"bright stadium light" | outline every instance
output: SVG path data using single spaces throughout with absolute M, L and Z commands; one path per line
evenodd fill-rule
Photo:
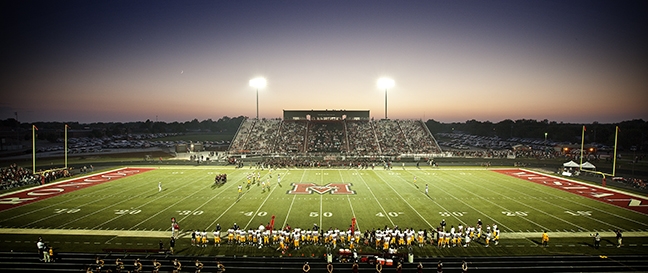
M 265 87 L 267 83 L 265 78 L 261 77 L 260 77 L 249 80 L 249 84 L 250 86 L 255 88 L 256 90 L 256 115 L 257 121 L 259 118 L 259 105 L 258 94 L 258 90 Z
M 389 78 L 383 78 L 385 77 L 378 79 L 377 83 L 378 87 L 385 90 L 385 119 L 387 119 L 387 90 L 395 85 L 395 81 L 393 79 Z

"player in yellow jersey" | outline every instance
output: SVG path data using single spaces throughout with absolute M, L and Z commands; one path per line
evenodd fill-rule
M 547 247 L 548 245 L 549 237 L 547 233 L 547 231 L 544 231 L 542 235 L 542 236 L 541 240 L 542 244 L 543 247 Z
M 202 246 L 205 247 L 206 247 L 208 243 L 208 239 L 206 231 L 204 230 L 201 235 L 202 239 Z
M 312 237 L 313 244 L 319 244 L 319 234 L 314 234 Z
M 214 246 L 220 246 L 221 242 L 221 240 L 220 236 L 215 236 L 214 239 Z

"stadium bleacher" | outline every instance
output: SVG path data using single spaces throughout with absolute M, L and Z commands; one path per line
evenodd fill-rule
M 348 155 L 367 156 L 413 154 L 437 154 L 442 152 L 438 144 L 423 122 L 419 120 L 381 120 L 377 121 L 367 120 L 280 120 L 276 119 L 268 120 L 245 119 L 230 146 L 229 152 L 233 154 L 255 154 L 259 155 L 278 154 L 283 155 L 304 153 L 309 155 L 336 154 L 342 153 Z

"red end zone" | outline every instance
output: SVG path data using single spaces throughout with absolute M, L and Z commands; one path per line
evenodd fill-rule
M 35 202 L 74 191 L 86 188 L 95 185 L 145 172 L 154 169 L 150 168 L 124 168 L 116 170 L 70 180 L 63 181 L 36 187 L 0 196 L 0 211 Z
M 526 170 L 516 169 L 509 170 L 493 170 L 496 172 L 504 174 L 558 189 L 606 203 L 645 214 L 648 214 L 648 198 L 633 195 L 602 187 L 559 178 Z

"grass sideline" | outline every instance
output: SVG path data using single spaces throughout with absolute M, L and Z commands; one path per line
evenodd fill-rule
M 60 251 L 98 252 L 110 248 L 156 248 L 160 239 L 168 246 L 165 233 L 169 234 L 170 218 L 177 217 L 186 236 L 179 240 L 176 249 L 188 255 L 235 255 L 268 256 L 281 255 L 272 248 L 227 246 L 200 248 L 190 246 L 186 234 L 191 229 L 205 229 L 210 233 L 217 222 L 226 229 L 235 222 L 244 227 L 249 228 L 264 224 L 275 214 L 277 227 L 287 224 L 309 228 L 316 222 L 323 228 L 333 227 L 346 228 L 355 216 L 361 230 L 395 225 L 430 230 L 445 218 L 449 225 L 473 225 L 479 217 L 485 224 L 498 223 L 502 232 L 500 246 L 487 248 L 477 243 L 468 248 L 439 249 L 435 246 L 413 247 L 417 256 L 491 256 L 590 254 L 645 254 L 648 246 L 646 236 L 648 217 L 600 202 L 476 167 L 445 167 L 437 169 L 395 168 L 391 170 L 303 169 L 275 170 L 271 179 L 268 170 L 261 171 L 263 181 L 269 180 L 273 186 L 268 192 L 252 184 L 239 199 L 235 186 L 246 185 L 246 175 L 255 170 L 227 167 L 163 166 L 156 170 L 113 181 L 9 210 L 0 212 L 0 239 L 8 249 L 29 251 L 35 248 L 35 237 L 41 234 Z M 317 194 L 299 195 L 289 194 L 290 183 L 312 183 L 322 188 L 329 183 L 349 183 L 353 195 Z M 604 241 L 601 249 L 594 249 L 587 235 L 593 231 L 610 232 L 614 225 L 628 231 L 622 248 L 611 247 Z M 535 234 L 545 228 L 556 234 L 548 248 L 538 248 Z M 318 246 L 305 246 L 300 250 L 290 251 L 286 255 L 324 255 L 326 248 Z M 221 187 L 213 186 L 213 176 L 218 173 L 228 173 L 229 181 Z M 121 230 L 133 232 L 134 236 L 110 234 Z M 362 247 L 363 253 L 377 252 L 372 247 Z M 157 192 L 157 182 L 161 182 L 165 191 Z M 277 185 L 276 174 L 282 174 L 281 186 Z M 430 196 L 423 193 L 426 182 L 429 186 Z M 61 235 L 48 234 L 43 230 L 53 230 Z M 162 234 L 151 237 L 141 235 L 148 233 Z M 576 216 L 579 211 L 591 213 Z M 613 241 L 607 233 L 604 240 Z M 564 237 L 557 232 L 567 230 Z M 513 236 L 527 233 L 529 237 Z M 11 233 L 9 229 L 22 230 Z

